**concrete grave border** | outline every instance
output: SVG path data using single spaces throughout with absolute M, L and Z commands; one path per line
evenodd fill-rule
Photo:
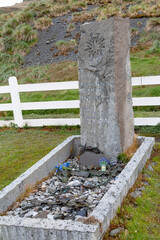
M 146 162 L 150 155 L 155 142 L 155 138 L 145 137 L 138 137 L 138 141 L 140 146 L 134 155 L 124 169 L 118 176 L 114 183 L 100 201 L 93 211 L 90 217 L 96 220 L 94 224 L 85 224 L 80 221 L 64 220 L 33 219 L 31 218 L 22 218 L 14 216 L 0 216 L 0 240 L 53 240 L 101 240 L 111 221 L 115 215 L 118 208 L 127 194 L 129 190 L 133 185 L 137 178 L 139 173 L 141 172 Z M 41 180 L 54 170 L 56 164 L 64 162 L 71 154 L 75 156 L 80 143 L 80 136 L 76 135 L 68 138 L 67 139 L 29 169 L 0 192 L 0 214 L 15 202 L 18 197 L 26 191 L 26 187 L 35 185 L 37 181 Z

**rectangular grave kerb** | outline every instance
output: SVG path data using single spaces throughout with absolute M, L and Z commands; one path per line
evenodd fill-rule
M 15 216 L 0 216 L 0 240 L 72 240 L 101 240 L 104 234 L 107 230 L 111 221 L 115 215 L 118 208 L 127 194 L 129 190 L 133 185 L 138 175 L 141 171 L 150 155 L 155 142 L 154 138 L 142 137 L 138 137 L 138 141 L 141 145 L 124 169 L 119 175 L 115 182 L 106 193 L 90 215 L 96 219 L 95 224 L 85 224 L 81 221 L 63 220 L 34 219 L 30 218 L 23 218 Z M 35 176 L 38 176 L 40 172 L 46 172 L 46 166 L 55 166 L 57 163 L 57 157 L 59 155 L 61 163 L 66 160 L 66 156 L 70 155 L 72 148 L 75 154 L 80 142 L 80 136 L 72 136 L 66 140 L 42 159 L 9 185 L 2 191 L 0 193 L 0 201 L 1 213 L 3 210 L 2 205 L 5 207 L 7 203 L 13 204 L 15 200 L 15 196 L 20 197 L 21 193 L 16 190 L 19 186 L 27 187 L 27 182 L 33 178 L 35 181 Z M 9 200 L 7 200 L 11 193 L 14 197 Z M 29 172 L 31 173 L 29 178 Z M 37 179 L 39 180 L 40 175 Z

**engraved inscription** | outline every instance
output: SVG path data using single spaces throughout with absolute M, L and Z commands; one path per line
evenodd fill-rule
M 102 55 L 103 51 L 105 47 L 105 40 L 101 35 L 100 37 L 100 33 L 96 33 L 96 34 L 91 33 L 89 39 L 89 41 L 87 43 L 87 48 L 84 50 L 87 51 L 89 54 L 89 56 L 94 58 L 95 57 L 103 56 Z

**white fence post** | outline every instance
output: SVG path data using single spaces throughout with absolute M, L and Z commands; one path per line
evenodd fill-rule
M 13 111 L 15 123 L 16 125 L 17 123 L 18 127 L 23 127 L 23 118 L 21 109 L 20 104 L 20 98 L 18 89 L 18 85 L 17 78 L 15 77 L 10 77 L 9 80 L 10 91 L 12 103 L 13 109 Z

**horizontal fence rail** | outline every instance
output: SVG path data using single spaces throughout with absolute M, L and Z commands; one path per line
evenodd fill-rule
M 78 83 L 78 81 L 67 81 L 65 82 L 57 82 L 49 83 L 33 84 L 24 84 L 18 85 L 18 88 L 19 92 L 26 92 L 41 91 L 45 91 L 62 90 L 66 90 L 77 89 L 79 88 Z
M 156 106 L 160 105 L 160 97 L 142 97 L 138 98 L 135 98 L 131 99 L 133 100 L 133 106 Z
M 51 83 L 25 84 L 20 84 L 19 86 L 16 77 L 9 77 L 9 86 L 0 86 L 0 94 L 10 93 L 11 97 L 12 103 L 0 104 L 0 111 L 13 111 L 14 119 L 8 121 L 0 120 L 0 126 L 10 126 L 11 123 L 18 125 L 18 127 L 22 127 L 26 125 L 33 127 L 39 126 L 62 125 L 80 125 L 80 118 L 66 118 L 44 119 L 23 119 L 22 110 L 31 110 L 54 109 L 63 109 L 80 108 L 80 101 L 78 100 L 59 101 L 29 102 L 21 103 L 19 93 L 24 92 L 46 91 L 67 90 L 75 89 L 79 89 L 79 85 L 78 81 L 58 82 Z M 160 85 L 160 76 L 151 76 L 149 77 L 138 77 L 132 78 L 132 86 L 153 85 Z M 133 98 L 133 106 L 160 106 L 160 97 L 141 97 L 139 98 Z M 160 123 L 160 118 L 134 118 L 134 124 L 138 126 L 150 125 L 154 126 Z
M 132 86 L 139 86 L 144 85 L 142 86 L 149 85 L 160 85 L 160 76 L 148 76 L 144 77 L 136 77 L 132 78 Z

